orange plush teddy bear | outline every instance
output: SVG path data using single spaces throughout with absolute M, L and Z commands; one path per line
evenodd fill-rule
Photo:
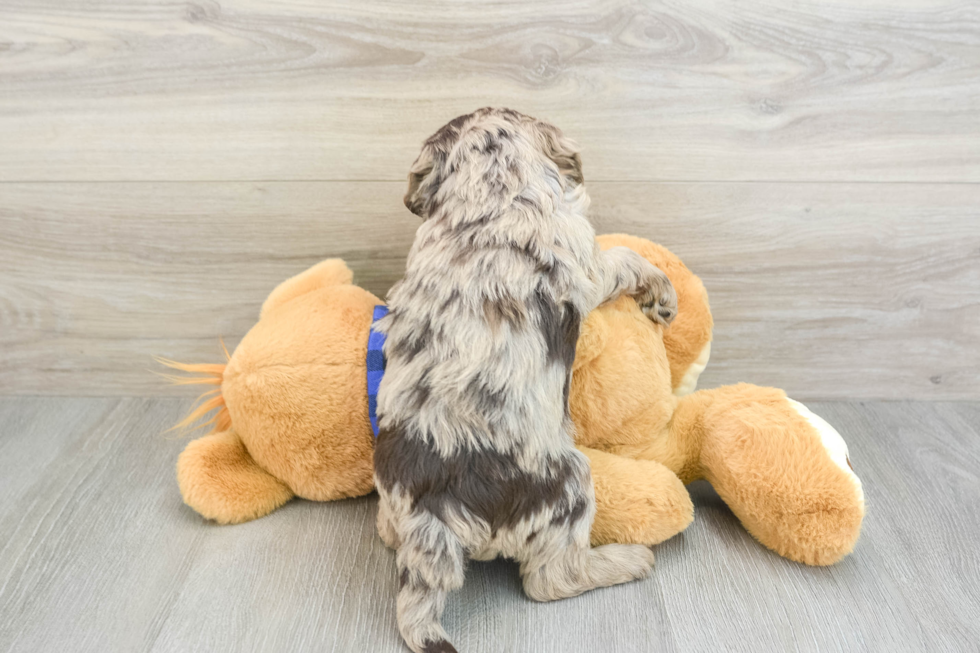
M 643 239 L 621 235 L 600 236 L 601 247 L 628 245 L 666 272 L 678 293 L 678 315 L 668 330 L 648 320 L 627 296 L 595 310 L 583 323 L 577 349 L 570 399 L 579 448 L 590 457 L 598 509 L 591 536 L 595 545 L 611 542 L 657 544 L 682 531 L 692 521 L 693 507 L 684 485 L 705 478 L 757 540 L 785 557 L 812 565 L 831 564 L 853 550 L 865 512 L 861 483 L 850 467 L 844 442 L 834 428 L 779 390 L 743 384 L 692 392 L 709 356 L 712 322 L 704 287 L 679 259 L 664 248 Z M 164 361 L 175 368 L 206 375 L 179 381 L 220 385 L 180 426 L 187 426 L 215 408 L 212 433 L 189 443 L 177 462 L 177 477 L 185 502 L 202 515 L 222 523 L 241 523 L 267 514 L 295 496 L 322 501 L 360 496 L 372 492 L 373 434 L 368 411 L 366 354 L 373 311 L 381 300 L 352 283 L 352 274 L 342 261 L 332 258 L 281 284 L 266 300 L 259 320 L 224 365 L 185 365 Z

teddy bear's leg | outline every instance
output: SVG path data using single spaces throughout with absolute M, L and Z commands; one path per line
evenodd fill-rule
M 190 442 L 178 458 L 177 467 L 178 483 L 185 503 L 203 516 L 223 524 L 242 523 L 268 514 L 292 498 L 294 494 L 286 485 L 260 468 L 251 457 L 238 437 L 232 430 L 211 434 Z
M 272 291 L 263 304 L 260 315 L 264 316 L 267 312 L 280 306 L 297 297 L 326 286 L 335 285 L 351 284 L 353 280 L 353 274 L 342 259 L 328 259 L 321 262 L 281 283 Z
M 790 559 L 812 565 L 827 565 L 838 561 L 852 550 L 858 538 L 864 514 L 864 496 L 860 481 L 851 468 L 843 441 L 831 426 L 777 389 L 740 384 L 696 393 L 681 400 L 675 418 L 676 428 L 695 428 L 701 441 L 700 458 L 701 472 L 752 535 L 764 545 Z
M 620 543 L 653 545 L 664 541 L 684 530 L 693 520 L 693 505 L 686 489 L 677 476 L 661 464 L 653 461 L 632 459 L 584 447 L 578 448 L 589 457 L 595 492 L 597 510 L 591 533 L 591 542 L 595 546 L 611 543 Z

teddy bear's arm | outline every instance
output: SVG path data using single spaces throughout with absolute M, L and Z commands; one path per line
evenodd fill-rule
M 591 533 L 592 545 L 612 543 L 631 543 L 653 545 L 666 540 L 684 530 L 693 518 L 693 505 L 683 484 L 669 469 L 654 461 L 632 459 L 580 446 L 579 450 L 589 458 L 595 490 L 597 511 Z

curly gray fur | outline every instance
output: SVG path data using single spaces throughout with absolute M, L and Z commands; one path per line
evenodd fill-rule
M 588 546 L 595 505 L 588 461 L 575 447 L 568 407 L 568 391 L 581 319 L 597 306 L 624 293 L 636 297 L 651 318 L 668 324 L 676 309 L 676 298 L 666 275 L 626 247 L 601 252 L 585 213 L 588 203 L 577 147 L 553 126 L 507 109 L 482 109 L 451 121 L 427 140 L 411 170 L 405 206 L 424 219 L 408 258 L 405 277 L 388 293 L 389 314 L 378 326 L 386 334 L 387 369 L 378 394 L 380 430 L 375 453 L 375 478 L 380 497 L 378 533 L 396 551 L 400 586 L 396 612 L 402 636 L 415 653 L 455 652 L 439 622 L 447 593 L 462 586 L 466 559 L 488 559 L 501 555 L 519 560 L 526 594 L 537 600 L 551 600 L 646 576 L 654 558 L 646 547 L 631 545 Z

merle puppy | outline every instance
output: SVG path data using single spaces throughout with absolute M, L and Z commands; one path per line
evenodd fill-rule
M 653 552 L 640 545 L 609 545 L 590 549 L 589 536 L 596 507 L 588 459 L 575 449 L 567 396 L 581 319 L 598 305 L 625 293 L 635 297 L 652 319 L 667 325 L 676 313 L 676 295 L 666 275 L 627 247 L 601 252 L 585 212 L 589 202 L 575 145 L 555 127 L 508 109 L 484 109 L 455 119 L 428 139 L 411 170 L 405 205 L 423 219 L 407 261 L 406 276 L 389 292 L 389 314 L 377 326 L 386 336 L 387 369 L 378 396 L 380 430 L 375 453 L 375 478 L 380 497 L 378 531 L 387 545 L 396 548 L 400 590 L 396 601 L 399 631 L 415 653 L 454 652 L 440 623 L 447 592 L 463 586 L 466 558 L 485 560 L 501 555 L 518 560 L 526 594 L 543 602 L 646 576 L 653 562 Z

